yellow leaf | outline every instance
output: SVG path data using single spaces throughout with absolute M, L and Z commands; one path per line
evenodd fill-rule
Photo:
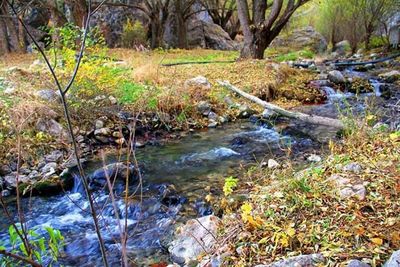
M 296 232 L 294 228 L 289 226 L 286 230 L 286 233 L 291 237 L 293 237 L 294 236 Z
M 377 245 L 381 246 L 383 244 L 383 240 L 380 238 L 371 238 L 371 242 Z

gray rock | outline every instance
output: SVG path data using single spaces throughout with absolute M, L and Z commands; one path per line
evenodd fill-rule
M 388 262 L 387 260 L 383 266 L 384 267 L 400 267 L 400 250 L 394 252 L 393 253 L 389 259 Z
M 112 105 L 116 105 L 118 103 L 117 99 L 113 96 L 109 96 L 109 98 L 108 98 L 110 102 Z
M 68 134 L 66 130 L 62 127 L 63 126 L 53 119 L 40 118 L 37 122 L 36 125 L 37 130 L 48 133 L 49 134 L 54 137 L 62 139 L 66 139 L 68 138 Z
M 185 84 L 185 87 L 197 86 L 209 89 L 211 88 L 211 85 L 207 79 L 203 76 L 198 76 L 196 77 L 185 81 L 184 86 Z
M 101 129 L 96 129 L 94 133 L 94 134 L 96 137 L 99 136 L 110 136 L 111 134 L 111 130 L 108 128 L 99 128 Z
M 317 53 L 321 53 L 326 51 L 328 44 L 325 38 L 311 26 L 303 28 L 294 30 L 291 34 L 286 37 L 278 37 L 272 42 L 271 46 L 274 47 L 282 47 L 282 46 L 300 49 L 310 49 Z
M 307 159 L 307 161 L 312 162 L 321 162 L 322 160 L 322 158 L 320 156 L 314 154 L 310 155 Z
M 322 254 L 311 254 L 309 255 L 303 255 L 292 257 L 272 263 L 273 264 L 263 265 L 257 265 L 253 267 L 307 267 L 318 266 L 326 260 Z
M 345 188 L 340 189 L 340 197 L 345 199 L 348 198 L 355 197 L 360 200 L 364 200 L 366 196 L 366 190 L 365 186 L 361 184 L 356 184 L 358 185 L 343 187 Z
M 205 116 L 209 116 L 208 115 L 211 111 L 211 106 L 209 102 L 204 101 L 200 101 L 197 105 L 197 111 Z
M 348 263 L 347 267 L 370 267 L 370 265 L 361 261 L 357 260 L 352 260 Z
M 379 77 L 384 80 L 384 81 L 388 83 L 392 83 L 400 79 L 400 71 L 394 70 L 392 70 L 392 71 L 380 74 Z
M 262 117 L 265 119 L 270 119 L 277 116 L 277 113 L 268 109 L 264 109 L 263 114 L 262 112 Z
M 115 179 L 119 179 L 124 180 L 129 177 L 133 177 L 134 171 L 135 170 L 133 165 L 128 167 L 126 164 L 119 162 L 120 163 L 115 163 L 107 165 L 102 168 L 98 169 L 92 173 L 89 177 L 90 181 L 98 185 L 103 186 L 106 184 L 108 178 L 111 182 Z
M 51 163 L 48 163 L 40 170 L 43 175 L 48 177 L 49 176 L 55 174 L 58 167 L 58 164 L 54 162 L 49 162 Z
M 343 167 L 343 171 L 351 172 L 356 173 L 360 173 L 362 169 L 361 165 L 357 163 L 352 162 L 354 163 L 350 163 Z
M 17 180 L 17 173 L 15 172 L 11 174 L 4 177 L 4 179 L 6 186 L 13 188 L 16 188 Z M 18 175 L 18 180 L 20 185 L 21 184 L 28 183 L 30 180 L 28 176 L 24 175 Z
M 60 100 L 60 95 L 56 91 L 49 89 L 44 89 L 36 92 L 36 96 L 41 99 L 48 102 L 52 102 Z
M 275 160 L 273 159 L 269 159 L 268 162 L 268 168 L 271 169 L 279 168 L 280 164 Z
M 345 77 L 343 75 L 340 71 L 336 70 L 335 70 L 328 72 L 328 77 L 329 81 L 330 81 L 335 84 L 344 84 L 346 81 Z
M 2 190 L 1 193 L 0 193 L 2 197 L 8 197 L 12 194 L 11 193 L 9 190 L 5 189 L 6 190 Z
M 256 112 L 249 107 L 250 106 L 245 105 L 241 105 L 239 108 L 239 118 L 248 118 Z
M 215 237 L 217 233 L 218 226 L 220 222 L 219 218 L 212 215 L 190 220 L 180 229 L 180 230 L 176 237 L 171 243 L 168 249 L 170 254 L 173 261 L 179 264 L 184 264 L 192 260 L 196 260 L 197 256 L 198 256 L 206 250 L 210 250 L 216 243 Z M 200 241 L 203 244 L 199 244 Z
M 52 151 L 49 155 L 46 155 L 45 158 L 46 162 L 58 162 L 62 160 L 63 158 L 63 152 L 59 150 L 54 150 L 56 151 Z
M 219 118 L 217 114 L 211 111 L 208 115 L 208 118 L 209 120 L 218 121 Z
M 138 141 L 135 143 L 135 147 L 137 148 L 141 148 L 145 147 L 145 143 L 139 142 Z
M 100 120 L 96 120 L 95 123 L 95 129 L 98 130 L 104 127 L 104 121 Z
M 334 45 L 333 50 L 337 55 L 342 56 L 346 55 L 346 53 L 350 51 L 350 42 L 346 40 L 339 42 Z
M 11 173 L 12 172 L 11 168 L 7 165 L 0 165 L 0 176 L 3 176 Z
M 207 127 L 210 128 L 215 128 L 219 125 L 218 124 L 216 121 L 212 120 L 211 119 Z

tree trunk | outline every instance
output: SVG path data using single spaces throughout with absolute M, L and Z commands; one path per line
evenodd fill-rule
M 183 14 L 183 5 L 182 0 L 175 0 L 175 6 L 177 25 L 177 30 L 178 44 L 178 48 L 185 49 L 187 49 L 188 46 L 187 41 L 187 30 L 185 18 L 184 19 L 185 14 Z
M 246 38 L 245 39 L 243 47 L 240 53 L 240 58 L 245 59 L 251 58 L 254 59 L 263 59 L 264 57 L 264 52 L 267 47 L 269 44 L 266 39 L 264 34 L 261 32 L 257 30 L 253 35 L 251 39 L 250 40 Z
M 8 37 L 9 50 L 13 52 L 21 52 L 21 47 L 19 41 L 18 31 L 15 25 L 11 16 L 9 16 L 8 7 L 9 6 L 5 3 L 3 4 L 1 14 L 5 15 L 4 16 L 4 22 L 6 30 Z
M 68 3 L 71 9 L 72 17 L 74 22 L 77 26 L 81 28 L 84 27 L 84 23 L 86 18 L 87 18 L 88 12 L 88 8 L 87 4 L 85 0 L 67 0 L 66 2 Z
M 9 46 L 8 42 L 6 26 L 2 17 L 0 16 L 0 56 L 1 55 L 5 54 L 9 52 Z M 0 15 L 3 14 L 0 11 Z
M 159 19 L 153 19 L 151 23 L 151 48 L 154 49 L 158 48 L 163 46 L 163 36 L 164 30 L 163 32 L 163 27 L 160 23 Z

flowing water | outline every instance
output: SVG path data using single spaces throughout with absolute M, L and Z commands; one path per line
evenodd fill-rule
M 123 228 L 126 224 L 129 236 L 127 245 L 129 256 L 140 266 L 147 266 L 153 262 L 169 261 L 165 246 L 171 237 L 177 222 L 183 222 L 190 218 L 209 214 L 213 212 L 204 199 L 207 194 L 220 194 L 225 177 L 236 174 L 240 166 L 267 158 L 276 158 L 285 154 L 285 149 L 290 146 L 294 154 L 307 151 L 320 150 L 321 145 L 312 140 L 325 141 L 335 136 L 335 129 L 319 126 L 312 126 L 285 120 L 278 120 L 274 128 L 269 126 L 248 121 L 225 125 L 219 128 L 190 134 L 181 140 L 160 146 L 147 146 L 137 150 L 137 157 L 144 182 L 138 193 L 126 203 L 121 196 L 125 190 L 123 182 L 117 180 L 114 187 L 115 205 L 110 201 L 108 190 L 98 184 L 91 184 L 100 215 L 99 220 L 111 266 L 120 266 L 120 245 L 119 226 Z M 61 262 L 65 266 L 101 266 L 101 257 L 86 198 L 76 174 L 72 174 L 70 179 L 75 179 L 74 186 L 70 191 L 52 197 L 34 197 L 22 200 L 28 228 L 34 228 L 40 234 L 44 234 L 46 225 L 62 231 L 66 244 Z M 302 107 L 301 111 L 325 116 L 336 117 L 345 104 L 342 100 L 352 95 L 338 92 L 328 87 L 322 88 L 328 96 L 328 102 L 323 105 Z M 105 162 L 93 161 L 85 165 L 86 172 L 92 177 L 101 172 L 102 166 L 119 161 L 117 155 L 112 153 L 107 155 Z M 9 238 L 7 232 L 8 222 L 5 215 L 0 212 L 0 242 L 7 246 Z M 138 188 L 138 179 L 135 175 L 128 191 L 133 192 Z M 378 95 L 379 85 L 378 81 L 371 81 Z M 15 214 L 14 205 L 10 205 L 11 212 Z M 364 104 L 358 103 L 361 110 Z

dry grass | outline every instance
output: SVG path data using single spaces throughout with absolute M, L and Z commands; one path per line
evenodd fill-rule
M 249 196 L 246 202 L 222 200 L 221 204 L 225 207 L 226 213 L 220 241 L 228 244 L 228 257 L 225 263 L 230 266 L 253 266 L 260 263 L 269 263 L 282 258 L 301 254 L 322 253 L 328 261 L 322 266 L 346 266 L 349 259 L 359 259 L 373 266 L 380 266 L 400 244 L 400 205 L 399 201 L 400 183 L 400 134 L 383 132 L 364 127 L 347 136 L 342 145 L 331 145 L 331 155 L 321 164 L 300 172 L 294 172 L 289 161 L 286 168 L 272 171 L 257 167 L 251 169 L 239 179 L 241 188 L 236 193 Z M 361 200 L 356 197 L 345 199 L 339 197 L 338 186 L 332 178 L 336 175 L 349 180 L 351 184 L 365 184 L 367 192 L 366 198 Z M 343 171 L 343 166 L 351 162 L 357 162 L 362 168 L 360 172 Z

